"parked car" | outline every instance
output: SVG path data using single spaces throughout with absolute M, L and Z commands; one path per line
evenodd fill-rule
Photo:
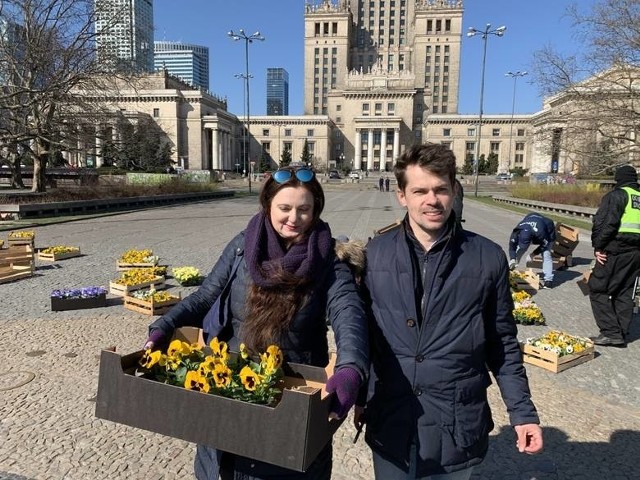
M 338 171 L 336 170 L 330 170 L 328 173 L 329 180 L 330 179 L 340 179 L 341 177 Z
M 506 173 L 502 172 L 504 173 L 500 173 L 496 176 L 496 180 L 511 180 L 512 176 L 510 173 Z
M 351 179 L 355 180 L 359 180 L 361 177 L 359 172 L 357 171 L 353 171 L 349 173 L 348 177 Z

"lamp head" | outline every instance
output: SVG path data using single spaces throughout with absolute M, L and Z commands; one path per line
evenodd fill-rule
M 468 28 L 467 37 L 471 37 L 475 36 L 478 32 L 477 31 L 474 27 L 470 27 Z
M 506 31 L 506 26 L 501 26 L 496 29 L 496 31 L 495 31 L 497 36 L 503 36 L 505 31 Z

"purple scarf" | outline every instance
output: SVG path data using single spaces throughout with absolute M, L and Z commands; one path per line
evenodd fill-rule
M 330 228 L 325 222 L 318 220 L 307 236 L 306 240 L 293 244 L 288 250 L 284 247 L 280 237 L 275 230 L 264 212 L 260 212 L 251 219 L 245 232 L 245 260 L 253 282 L 261 288 L 277 286 L 277 282 L 272 273 L 283 270 L 304 280 L 311 279 L 319 271 L 329 258 L 332 248 L 332 240 Z

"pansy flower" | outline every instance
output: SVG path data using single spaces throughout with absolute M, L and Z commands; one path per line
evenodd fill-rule
M 140 358 L 139 363 L 142 367 L 148 369 L 159 362 L 162 356 L 161 350 L 151 351 L 151 349 L 146 349 L 142 357 Z
M 228 345 L 224 342 L 218 341 L 217 337 L 214 337 L 210 343 L 210 347 L 212 351 L 212 355 L 217 358 L 222 362 L 226 362 L 229 355 L 228 350 Z
M 244 366 L 239 375 L 245 389 L 249 391 L 254 391 L 261 382 L 261 377 L 248 366 Z
M 227 387 L 230 385 L 232 378 L 232 372 L 225 364 L 221 363 L 216 363 L 213 369 L 213 378 L 216 388 L 222 388 Z
M 186 389 L 208 393 L 210 388 L 209 384 L 204 376 L 196 371 L 188 371 L 186 375 L 185 380 L 184 386 Z

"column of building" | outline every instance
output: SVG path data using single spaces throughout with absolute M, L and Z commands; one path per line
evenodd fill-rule
M 399 155 L 399 146 L 400 148 L 399 139 L 399 128 L 394 128 L 393 150 L 392 167 L 395 166 L 396 161 Z
M 379 170 L 381 171 L 385 171 L 386 165 L 386 153 L 387 131 L 384 127 L 381 131 L 380 152 L 380 159 Z
M 367 149 L 368 147 L 367 156 L 367 161 L 366 170 L 373 170 L 374 166 L 374 142 L 373 133 L 372 129 L 368 129 L 368 140 Z
M 362 168 L 361 162 L 362 152 L 362 144 L 361 131 L 358 129 L 356 129 L 355 142 L 355 154 L 353 166 L 355 170 L 361 170 Z

